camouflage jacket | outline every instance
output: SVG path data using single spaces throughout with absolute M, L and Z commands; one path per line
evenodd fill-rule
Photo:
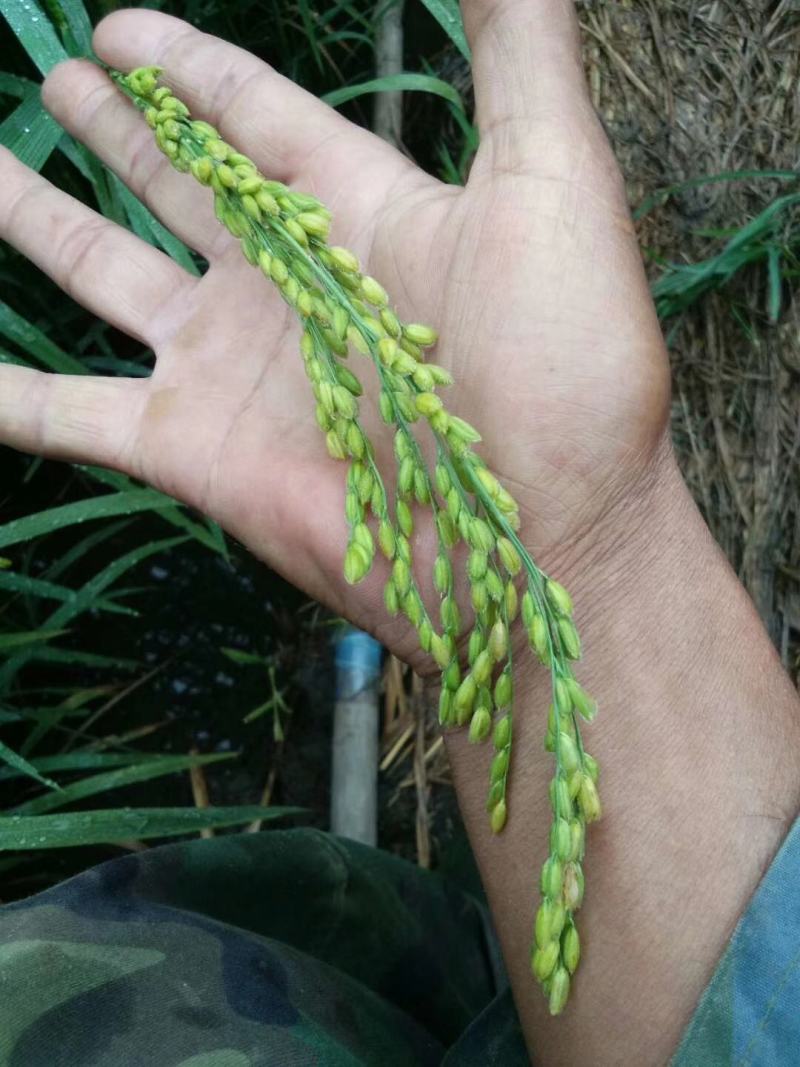
M 124 1067 L 141 1064 L 171 1067 L 428 1067 L 524 1067 L 529 1061 L 483 905 L 440 877 L 391 856 L 311 829 L 224 836 L 169 845 L 107 862 L 30 899 L 0 908 L 0 1065 L 11 1067 Z M 677 1067 L 769 1066 L 800 1063 L 800 921 L 791 890 L 800 872 L 800 823 L 789 837 L 740 924 L 676 1056 Z

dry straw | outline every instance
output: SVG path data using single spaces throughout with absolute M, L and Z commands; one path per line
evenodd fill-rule
M 535 919 L 531 967 L 556 1015 L 564 1009 L 581 951 L 574 917 L 583 900 L 585 825 L 600 816 L 596 762 L 583 748 L 578 719 L 593 720 L 597 707 L 577 682 L 571 665 L 582 653 L 569 592 L 539 569 L 519 538 L 518 505 L 473 449 L 481 437 L 473 427 L 447 410 L 438 391 L 453 383 L 448 371 L 423 356 L 438 340 L 430 326 L 400 322 L 381 283 L 363 273 L 351 251 L 328 244 L 331 215 L 318 200 L 263 177 L 250 159 L 227 144 L 210 124 L 192 119 L 186 106 L 158 83 L 159 68 L 148 67 L 112 77 L 143 112 L 159 146 L 179 171 L 188 172 L 213 191 L 216 216 L 238 242 L 247 261 L 273 282 L 302 322 L 300 351 L 316 402 L 316 417 L 331 457 L 348 463 L 345 510 L 350 533 L 344 557 L 344 576 L 352 585 L 365 579 L 379 550 L 391 564 L 384 597 L 388 613 L 405 615 L 441 671 L 440 721 L 444 727 L 466 727 L 475 744 L 490 738 L 494 751 L 486 806 L 492 831 L 501 833 L 508 818 L 513 736 L 513 674 L 511 629 L 521 621 L 532 650 L 552 676 L 552 697 L 544 746 L 556 760 L 549 792 L 553 816 L 548 857 L 541 874 L 542 902 Z M 360 379 L 343 363 L 352 348 L 369 359 L 380 381 L 380 417 L 393 430 L 396 470 L 388 488 L 359 418 Z M 430 615 L 417 580 L 410 539 L 416 522 L 415 507 L 430 510 L 439 542 L 431 579 L 440 599 L 438 620 Z M 462 542 L 468 548 L 466 574 L 473 615 L 465 664 L 458 655 L 458 644 L 464 628 L 456 597 L 453 549 Z M 437 453 L 433 469 L 425 462 L 418 433 L 420 427 L 431 432 Z
M 641 205 L 656 189 L 673 188 L 639 223 L 640 242 L 649 250 L 653 277 L 661 277 L 664 264 L 692 264 L 717 253 L 730 236 L 782 194 L 797 191 L 796 180 L 778 181 L 775 173 L 797 171 L 797 130 L 800 119 L 800 7 L 792 0 L 697 4 L 694 0 L 643 0 L 634 4 L 577 0 L 592 96 L 626 177 L 631 203 Z M 775 252 L 782 254 L 784 313 L 776 326 L 767 317 L 768 271 L 763 261 L 751 266 L 668 324 L 675 398 L 672 410 L 673 440 L 683 473 L 714 535 L 750 593 L 790 673 L 800 684 L 800 302 L 795 295 L 799 213 L 796 209 L 774 236 Z M 680 186 L 681 180 L 736 173 L 738 180 Z

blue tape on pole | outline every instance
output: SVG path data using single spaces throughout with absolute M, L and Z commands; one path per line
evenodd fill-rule
M 335 663 L 337 674 L 337 697 L 351 696 L 371 685 L 376 681 L 380 672 L 382 652 L 382 645 L 369 635 L 354 628 L 348 628 L 337 639 L 335 645 Z

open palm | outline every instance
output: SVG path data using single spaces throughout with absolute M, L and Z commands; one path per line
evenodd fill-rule
M 98 56 L 119 69 L 158 63 L 173 90 L 266 173 L 320 197 L 334 213 L 333 242 L 350 247 L 389 291 L 402 319 L 434 323 L 442 335 L 436 359 L 455 375 L 448 406 L 480 427 L 488 460 L 521 502 L 523 535 L 536 550 L 579 538 L 645 470 L 663 436 L 668 396 L 666 362 L 615 163 L 585 96 L 571 3 L 548 0 L 471 0 L 463 5 L 473 46 L 482 145 L 466 190 L 443 185 L 423 173 L 390 147 L 352 125 L 248 54 L 164 15 L 144 10 L 115 13 L 99 26 L 94 41 Z M 299 330 L 293 315 L 213 217 L 210 193 L 170 167 L 140 116 L 98 67 L 75 60 L 56 69 L 45 85 L 45 102 L 61 122 L 111 166 L 175 233 L 210 261 L 206 276 L 196 280 L 159 252 L 56 190 L 4 152 L 0 160 L 3 194 L 0 232 L 87 307 L 156 350 L 156 368 L 148 380 L 55 377 L 15 367 L 0 367 L 0 440 L 19 448 L 117 467 L 205 511 L 288 578 L 378 635 L 401 654 L 411 654 L 415 641 L 383 616 L 378 578 L 353 591 L 340 576 L 345 537 L 343 469 L 326 455 L 298 351 Z

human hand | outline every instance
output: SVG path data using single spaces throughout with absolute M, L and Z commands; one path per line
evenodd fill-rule
M 525 541 L 546 553 L 587 536 L 619 499 L 634 493 L 665 435 L 668 393 L 667 365 L 615 163 L 585 94 L 571 3 L 471 1 L 463 6 L 474 50 L 481 147 L 466 189 L 443 185 L 421 172 L 393 149 L 345 120 L 248 54 L 155 11 L 122 11 L 103 21 L 94 38 L 99 57 L 122 70 L 154 62 L 196 115 L 212 122 L 267 174 L 320 197 L 334 212 L 333 240 L 353 249 L 395 298 L 402 318 L 434 323 L 442 336 L 435 358 L 456 377 L 448 406 L 478 426 L 485 438 L 484 456 L 520 502 Z M 155 349 L 156 369 L 148 380 L 53 376 L 8 366 L 0 367 L 0 439 L 22 449 L 116 467 L 204 511 L 284 575 L 424 668 L 412 629 L 385 616 L 378 577 L 353 590 L 342 579 L 344 472 L 324 451 L 298 349 L 299 330 L 291 312 L 214 219 L 211 194 L 171 168 L 139 114 L 95 65 L 74 60 L 55 69 L 45 84 L 45 101 L 58 120 L 109 164 L 173 231 L 209 260 L 209 270 L 199 282 L 150 246 L 69 198 L 4 153 L 1 233 L 92 311 Z

